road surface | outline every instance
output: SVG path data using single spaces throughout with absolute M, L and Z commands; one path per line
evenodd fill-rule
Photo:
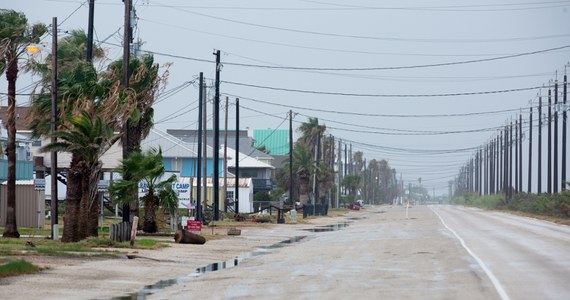
M 415 206 L 409 209 L 407 218 L 405 206 L 378 206 L 350 212 L 344 216 L 311 219 L 311 224 L 277 224 L 266 227 L 242 227 L 241 235 L 208 241 L 205 245 L 184 245 L 171 243 L 170 247 L 157 250 L 124 250 L 147 259 L 61 258 L 41 256 L 25 257 L 50 268 L 38 274 L 0 279 L 0 299 L 288 299 L 546 299 L 570 299 L 570 227 L 508 214 L 455 206 Z
M 228 298 L 315 299 L 349 299 L 353 297 L 366 299 L 570 299 L 570 227 L 538 220 L 476 209 L 450 206 L 416 206 L 410 209 L 407 219 L 404 207 L 369 207 L 344 219 L 349 225 L 342 230 L 327 232 L 308 232 L 299 230 L 295 235 L 308 237 L 297 243 L 273 250 L 270 254 L 244 259 L 237 267 L 201 275 L 181 285 L 174 285 L 147 297 L 151 299 L 224 299 Z

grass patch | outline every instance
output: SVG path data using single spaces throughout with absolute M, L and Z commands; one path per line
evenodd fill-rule
M 4 278 L 4 277 L 21 275 L 25 274 L 29 274 L 39 272 L 40 268 L 24 260 L 9 260 L 3 261 L 0 265 L 0 278 Z

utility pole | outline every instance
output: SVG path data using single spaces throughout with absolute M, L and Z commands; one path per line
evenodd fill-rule
M 533 146 L 532 142 L 533 124 L 533 109 L 531 104 L 530 108 L 529 119 L 529 138 L 528 169 L 528 188 L 527 192 L 530 194 L 532 191 L 532 154 Z
M 196 184 L 197 189 L 196 192 L 196 221 L 202 221 L 202 209 L 201 204 L 202 190 L 201 186 L 202 158 L 202 136 L 203 130 L 202 121 L 203 117 L 202 113 L 203 105 L 203 99 L 204 97 L 202 88 L 204 83 L 203 72 L 199 72 L 199 96 L 198 119 L 198 139 L 197 168 L 196 172 L 197 177 Z
M 513 146 L 513 124 L 511 119 L 510 126 L 508 144 L 509 159 L 508 166 L 508 184 L 506 188 L 508 189 L 508 199 L 512 199 L 513 183 L 513 156 L 512 152 Z
M 235 188 L 234 192 L 235 204 L 235 209 L 234 207 L 235 214 L 239 214 L 239 157 L 239 147 L 240 139 L 239 106 L 239 98 L 236 98 L 236 137 L 235 144 L 236 142 L 235 151 Z
M 553 157 L 554 155 L 553 162 L 553 193 L 558 193 L 559 182 L 558 179 L 558 110 L 557 112 L 558 104 L 558 83 L 556 79 L 554 86 L 554 143 L 553 147 L 554 149 Z
M 338 180 L 337 185 L 337 200 L 335 204 L 335 208 L 340 208 L 341 191 L 342 177 L 343 173 L 342 166 L 342 139 L 339 139 L 338 144 L 337 153 L 338 151 L 337 158 L 337 176 Z
M 503 164 L 504 162 L 503 170 L 504 174 L 503 175 L 503 185 L 502 183 L 503 190 L 505 193 L 505 195 L 508 199 L 508 180 L 509 178 L 508 173 L 509 175 L 508 168 L 509 168 L 508 161 L 508 126 L 509 125 L 505 126 L 503 144 L 504 144 L 503 149 L 504 155 Z
M 522 114 L 519 114 L 519 187 L 518 189 L 519 193 L 522 192 L 522 134 Z
M 123 50 L 123 71 L 122 84 L 125 91 L 129 89 L 129 70 L 130 54 L 131 30 L 130 14 L 131 10 L 131 0 L 124 0 L 125 9 L 124 16 L 124 27 Z M 124 133 L 122 145 L 123 155 L 123 159 L 128 159 L 130 152 L 129 144 L 130 126 L 128 119 L 124 121 Z M 123 215 L 121 220 L 126 223 L 130 222 L 130 204 L 124 204 L 122 210 Z M 137 197 L 137 190 L 131 190 L 128 196 Z M 124 174 L 125 179 L 130 179 L 130 174 Z M 136 201 L 138 199 L 132 199 Z
M 518 188 L 519 176 L 518 178 L 519 172 L 519 163 L 518 165 L 519 157 L 519 149 L 518 145 L 519 145 L 518 141 L 519 137 L 519 133 L 518 128 L 519 128 L 517 119 L 515 119 L 515 136 L 514 140 L 515 146 L 514 144 L 515 150 L 515 161 L 514 159 L 515 164 L 514 169 L 515 167 L 514 181 L 514 185 L 513 185 L 516 192 L 518 192 Z
M 202 207 L 204 211 L 207 207 L 208 197 L 208 184 L 207 186 L 208 178 L 208 167 L 207 160 L 208 162 L 207 152 L 208 144 L 207 139 L 208 141 L 207 118 L 208 120 L 207 113 L 207 102 L 208 104 L 207 98 L 206 85 L 204 82 L 204 85 L 200 87 L 203 91 L 202 93 L 203 97 L 201 100 L 203 103 L 202 107 L 203 111 L 202 115 L 203 139 L 203 144 L 201 150 L 203 153 L 202 157 L 203 159 L 203 167 L 202 171 L 203 179 L 202 177 L 203 182 L 201 183 L 204 191 L 202 197 L 203 198 L 198 200 L 202 202 Z M 201 214 L 203 220 L 203 210 Z
M 57 102 L 58 92 L 57 84 L 58 76 L 58 72 L 57 65 L 58 67 L 57 52 L 58 43 L 57 26 L 57 17 L 52 17 L 52 58 L 51 65 L 52 69 L 51 92 L 51 132 L 53 133 L 57 130 L 58 114 Z M 51 178 L 51 212 L 52 240 L 59 240 L 58 213 L 58 194 L 57 171 L 57 151 L 51 151 L 51 168 L 50 172 Z M 51 143 L 54 144 L 58 141 L 54 134 L 51 138 Z
M 549 88 L 548 93 L 548 143 L 547 166 L 547 172 L 548 170 L 547 179 L 547 193 L 550 194 L 552 193 L 552 106 L 551 95 L 551 91 Z
M 294 164 L 293 155 L 293 127 L 292 123 L 293 115 L 292 110 L 290 110 L 289 115 L 289 198 L 294 209 L 295 209 L 296 204 L 293 197 L 293 188 L 294 184 L 293 169 L 293 162 Z
M 541 194 L 542 178 L 542 124 L 542 99 L 539 95 L 538 117 L 539 115 L 538 122 L 538 139 L 537 144 L 538 148 L 537 165 L 537 194 Z
M 224 185 L 223 189 L 224 207 L 224 212 L 228 213 L 227 212 L 227 203 L 229 200 L 227 196 L 227 169 L 228 171 L 227 164 L 227 153 L 228 131 L 228 106 L 229 98 L 230 97 L 226 96 L 225 107 L 225 115 L 224 136 L 224 173 L 223 177 Z M 237 157 L 236 160 L 238 159 Z M 237 181 L 236 184 L 237 186 Z
M 563 118 L 562 141 L 562 158 L 561 187 L 561 191 L 566 190 L 566 184 L 567 152 L 567 97 L 567 86 L 568 84 L 567 80 L 567 76 L 565 73 L 564 77 L 563 96 L 564 111 L 563 109 Z
M 89 0 L 89 4 L 88 25 L 87 45 L 86 52 L 86 60 L 91 63 L 93 56 L 93 45 L 94 15 L 94 4 L 95 0 Z
M 220 88 L 220 71 L 221 67 L 220 62 L 220 50 L 218 50 L 213 54 L 216 56 L 215 85 L 214 113 L 214 158 L 213 165 L 214 169 L 213 172 L 214 176 L 213 180 L 214 190 L 214 198 L 213 202 L 214 212 L 214 220 L 219 220 L 219 122 Z

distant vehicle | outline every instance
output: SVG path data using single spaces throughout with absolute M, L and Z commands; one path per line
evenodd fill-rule
M 361 200 L 356 200 L 356 203 L 361 207 L 365 206 L 364 205 L 364 200 L 360 199 Z

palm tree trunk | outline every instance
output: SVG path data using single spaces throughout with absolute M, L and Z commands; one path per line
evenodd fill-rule
M 155 205 L 154 192 L 150 188 L 148 193 L 145 197 L 144 205 L 146 206 L 144 208 L 145 212 L 143 226 L 143 231 L 147 233 L 153 233 L 157 232 L 156 215 L 156 209 Z
M 9 60 L 6 75 L 8 83 L 8 116 L 6 125 L 8 138 L 6 151 L 8 162 L 7 191 L 7 210 L 5 230 L 2 237 L 10 237 L 19 238 L 21 234 L 17 231 L 16 214 L 16 161 L 16 148 L 15 137 L 16 133 L 15 116 L 15 105 L 16 81 L 18 72 L 17 59 Z
M 306 178 L 302 177 L 304 178 L 299 178 L 299 199 L 302 205 L 304 205 L 308 203 L 309 201 L 308 186 L 309 188 L 309 179 L 307 176 Z
M 98 189 L 98 185 L 99 177 L 101 173 L 101 163 L 97 163 L 94 167 L 90 168 L 93 172 L 90 174 L 88 190 L 89 202 L 89 206 L 87 230 L 88 236 L 98 236 L 99 218 L 99 211 L 100 207 Z
M 62 238 L 62 242 L 76 242 L 80 240 L 79 229 L 79 219 L 80 209 L 82 190 L 81 185 L 83 176 L 79 164 L 80 160 L 76 155 L 72 155 L 72 160 L 68 174 L 66 198 L 66 205 Z

